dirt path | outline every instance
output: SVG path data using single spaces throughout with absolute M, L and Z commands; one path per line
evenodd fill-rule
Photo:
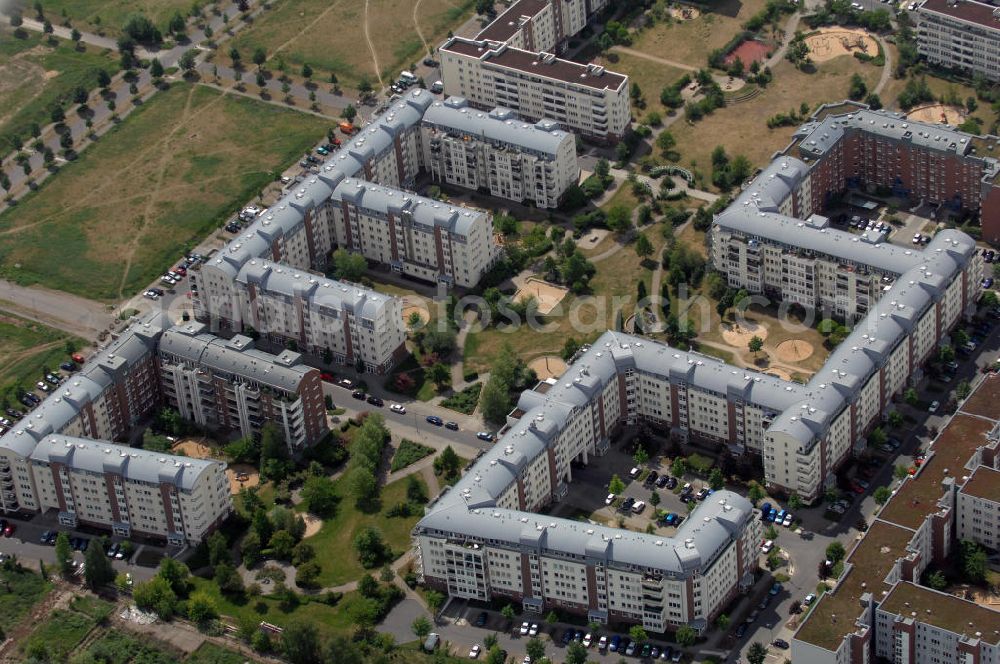
M 322 12 L 296 35 L 274 49 L 271 57 L 281 52 L 288 47 L 314 27 L 319 22 L 325 18 L 328 13 L 329 13 L 341 4 L 340 0 L 331 3 L 329 7 Z
M 385 85 L 381 77 L 380 68 L 375 48 L 370 36 L 368 17 L 369 11 L 370 0 L 365 0 L 364 23 L 363 28 L 366 41 L 371 54 L 374 65 L 375 73 L 379 83 L 379 88 L 385 88 Z
M 429 57 L 432 51 L 432 50 L 428 44 L 420 28 L 418 17 L 418 11 L 422 0 L 416 0 L 413 7 L 412 17 L 417 35 L 423 45 L 424 49 Z
M 884 65 L 878 82 L 873 91 L 876 95 L 880 94 L 889 81 L 893 68 L 892 58 L 891 53 L 885 41 L 881 36 L 875 35 L 876 40 L 878 41 L 884 56 Z
M 698 68 L 690 65 L 652 55 L 647 53 L 622 46 L 614 46 L 611 50 L 617 52 L 659 63 L 665 65 L 693 72 L 698 71 Z
M 59 584 L 47 595 L 13 628 L 6 633 L 6 639 L 0 647 L 0 662 L 11 662 L 22 661 L 16 653 L 19 647 L 40 623 L 44 622 L 49 614 L 57 608 L 67 608 L 74 594 L 71 589 Z
M 98 334 L 112 321 L 105 304 L 63 292 L 34 286 L 27 287 L 0 279 L 0 310 L 91 340 L 96 339 Z

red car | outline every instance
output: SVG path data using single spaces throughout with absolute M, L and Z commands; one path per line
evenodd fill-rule
M 7 537 L 11 537 L 15 530 L 15 526 L 12 524 L 8 524 L 3 531 L 3 535 Z
M 79 353 L 74 353 L 71 355 L 71 359 L 75 362 L 79 364 L 83 364 L 85 360 L 85 359 L 83 355 Z
M 186 276 L 186 270 L 187 269 L 182 266 L 178 266 L 174 268 L 174 272 L 175 272 L 183 276 Z
M 855 484 L 851 484 L 851 490 L 856 493 L 859 494 L 863 494 L 865 491 L 865 489 L 859 485 Z
M 327 372 L 323 372 L 319 375 L 321 375 L 321 379 L 324 381 L 330 382 L 334 382 L 335 378 L 334 378 L 333 374 Z

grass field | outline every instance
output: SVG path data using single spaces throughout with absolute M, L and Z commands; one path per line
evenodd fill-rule
M 148 17 L 164 32 L 169 18 L 179 11 L 183 16 L 191 6 L 190 0 L 42 0 L 45 16 L 55 25 L 63 25 L 68 17 L 73 26 L 81 30 L 112 36 L 121 35 L 121 29 L 128 17 L 135 13 L 140 13 Z M 24 16 L 34 18 L 34 9 L 25 10 Z M 24 4 L 33 7 L 33 2 Z
M 317 118 L 240 97 L 227 96 L 205 87 L 178 84 L 129 116 L 124 122 L 16 206 L 0 216 L 0 275 L 22 284 L 38 283 L 98 300 L 112 300 L 140 289 L 244 202 L 256 195 L 280 170 L 322 136 L 328 124 Z
M 357 509 L 346 478 L 342 478 L 335 483 L 338 494 L 341 498 L 336 515 L 332 518 L 325 520 L 320 531 L 308 540 L 317 551 L 340 551 L 342 555 L 321 557 L 317 559 L 323 569 L 318 581 L 321 586 L 333 586 L 360 578 L 366 571 L 358 561 L 352 546 L 355 533 L 363 527 L 371 525 L 379 529 L 396 555 L 401 555 L 410 545 L 410 531 L 419 519 L 417 515 L 406 517 L 389 517 L 384 513 L 394 505 L 406 501 L 406 478 L 386 485 L 381 491 L 381 509 L 375 513 L 363 513 Z
M 676 150 L 681 156 L 681 165 L 697 169 L 704 178 L 703 185 L 709 187 L 711 168 L 711 152 L 718 145 L 724 146 L 730 157 L 743 153 L 756 167 L 764 166 L 775 151 L 784 148 L 788 143 L 795 127 L 767 128 L 766 120 L 777 113 L 798 112 L 802 102 L 808 103 L 811 111 L 822 103 L 844 100 L 852 74 L 860 72 L 870 89 L 876 85 L 881 69 L 849 57 L 840 57 L 820 65 L 815 73 L 804 73 L 795 69 L 789 62 L 783 61 L 774 68 L 774 80 L 760 95 L 748 101 L 719 109 L 693 125 L 674 124 L 672 132 L 677 141 Z
M 290 67 L 289 73 L 298 73 L 306 62 L 316 71 L 314 79 L 327 81 L 330 72 L 335 73 L 341 83 L 354 86 L 365 76 L 375 85 L 378 73 L 388 83 L 413 62 L 421 60 L 443 40 L 449 30 L 458 26 L 471 15 L 474 3 L 469 0 L 422 0 L 418 3 L 408 0 L 374 0 L 367 4 L 354 0 L 283 0 L 261 15 L 250 28 L 239 33 L 232 44 L 241 50 L 245 63 L 256 48 L 263 47 L 268 52 L 270 68 L 275 69 L 281 60 Z M 371 48 L 365 37 L 366 19 Z
M 107 617 L 113 604 L 90 596 L 81 596 L 73 598 L 68 609 L 58 609 L 52 612 L 46 620 L 38 625 L 21 646 L 21 651 L 34 660 L 54 662 L 64 662 L 69 660 L 69 655 L 97 623 Z
M 6 314 L 0 316 L 0 395 L 5 396 L 20 383 L 29 386 L 42 378 L 44 366 L 54 370 L 68 358 L 66 344 L 68 340 L 77 348 L 84 342 L 68 334 L 19 317 Z M 17 397 L 9 399 L 13 402 Z
M 648 112 L 655 111 L 665 115 L 669 110 L 660 103 L 660 94 L 663 88 L 674 83 L 685 74 L 686 70 L 673 67 L 639 57 L 624 53 L 610 52 L 602 58 L 607 67 L 612 70 L 629 76 L 631 81 L 639 85 L 646 103 L 646 109 L 640 109 L 633 106 L 634 116 L 640 119 Z
M 665 23 L 659 23 L 639 34 L 631 48 L 656 56 L 697 67 L 707 66 L 707 55 L 713 50 L 722 47 L 741 30 L 745 21 L 764 7 L 765 0 L 724 0 L 712 4 L 712 12 L 703 14 L 698 18 L 689 21 Z
M 6 153 L 14 149 L 11 139 L 18 135 L 26 145 L 30 140 L 30 129 L 33 122 L 43 127 L 50 122 L 51 110 L 54 105 L 68 102 L 77 86 L 90 90 L 97 86 L 97 72 L 102 68 L 112 75 L 118 70 L 118 61 L 113 55 L 92 47 L 79 51 L 69 41 L 55 40 L 56 46 L 50 45 L 48 37 L 24 30 L 25 38 L 15 38 L 11 29 L 5 22 L 0 29 L 0 153 Z
M 0 593 L 0 628 L 7 632 L 21 620 L 31 609 L 38 602 L 52 589 L 52 584 L 42 579 L 40 575 L 27 570 L 17 571 L 0 570 L 0 581 L 5 585 L 5 591 L 9 586 L 9 592 Z

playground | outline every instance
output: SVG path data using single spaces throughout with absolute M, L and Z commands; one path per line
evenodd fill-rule
M 242 463 L 228 465 L 225 472 L 229 481 L 231 494 L 236 495 L 244 487 L 248 488 L 258 486 L 260 482 L 259 472 L 253 465 Z M 209 446 L 205 444 L 205 438 L 191 438 L 179 441 L 172 448 L 172 452 L 176 453 L 180 452 L 189 457 L 197 459 L 209 459 L 220 460 L 219 455 Z
M 728 326 L 724 324 L 722 334 L 723 339 L 726 343 L 739 349 L 746 349 L 751 339 L 756 336 L 762 340 L 766 340 L 768 333 L 767 328 L 761 325 L 753 323 L 746 322 L 741 324 L 739 323 Z
M 545 355 L 534 359 L 527 364 L 530 369 L 534 370 L 539 380 L 543 380 L 560 377 L 566 369 L 567 365 L 560 357 L 553 355 Z
M 528 277 L 522 281 L 515 277 L 514 281 L 518 288 L 513 300 L 520 303 L 529 297 L 534 297 L 537 302 L 537 312 L 542 315 L 547 315 L 568 295 L 568 289 L 550 283 L 535 277 Z
M 822 63 L 844 55 L 853 55 L 856 51 L 874 57 L 878 56 L 879 48 L 877 41 L 864 30 L 836 28 L 837 29 L 821 29 L 804 39 L 809 49 L 809 56 L 815 63 Z
M 935 123 L 942 123 L 956 126 L 964 122 L 966 115 L 966 111 L 962 107 L 942 104 L 930 104 L 914 108 L 906 114 L 907 119 L 920 122 Z
M 776 359 L 781 362 L 788 363 L 797 363 L 809 358 L 813 354 L 814 350 L 812 343 L 797 339 L 782 341 L 776 347 Z

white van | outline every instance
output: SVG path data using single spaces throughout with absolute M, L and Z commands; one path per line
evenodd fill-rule
M 443 92 L 443 82 L 439 80 L 432 84 L 430 89 L 432 93 L 437 94 Z
M 417 77 L 412 73 L 408 71 L 402 71 L 400 75 L 400 81 L 406 82 L 406 83 L 411 85 L 417 83 Z

